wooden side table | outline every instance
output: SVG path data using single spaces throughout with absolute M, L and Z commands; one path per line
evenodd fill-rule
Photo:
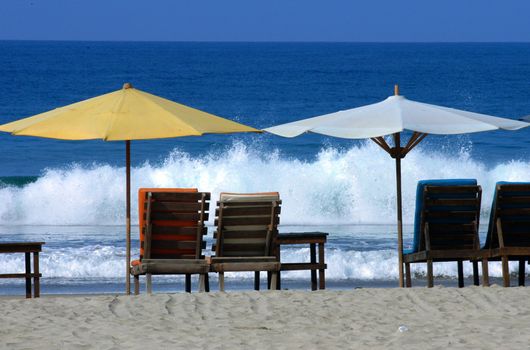
M 45 242 L 2 242 L 0 245 L 0 253 L 25 253 L 25 273 L 18 273 L 0 274 L 0 278 L 25 278 L 26 282 L 26 298 L 32 298 L 32 293 L 31 278 L 33 278 L 34 284 L 34 297 L 40 297 L 40 277 L 42 276 L 39 271 L 39 254 L 42 250 L 42 246 Z M 31 271 L 31 253 L 33 253 L 33 274 Z
M 276 255 L 280 262 L 280 247 L 290 245 L 309 244 L 310 248 L 310 262 L 290 263 L 281 263 L 281 271 L 303 270 L 311 270 L 311 290 L 317 290 L 317 269 L 318 271 L 318 289 L 325 289 L 325 270 L 327 267 L 325 260 L 324 247 L 327 240 L 328 233 L 316 232 L 301 232 L 299 233 L 286 233 L 278 234 L 276 242 Z M 281 289 L 281 284 L 280 271 L 278 278 L 278 289 Z M 316 252 L 318 244 L 318 261 Z

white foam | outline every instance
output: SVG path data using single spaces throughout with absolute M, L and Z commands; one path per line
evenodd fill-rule
M 161 164 L 145 164 L 132 170 L 133 219 L 137 216 L 136 190 L 140 187 L 196 187 L 203 191 L 212 192 L 212 199 L 217 198 L 220 191 L 252 192 L 259 191 L 279 191 L 283 200 L 282 223 L 297 225 L 319 224 L 392 223 L 395 217 L 395 170 L 393 160 L 373 143 L 368 142 L 343 151 L 330 147 L 321 150 L 313 161 L 305 161 L 284 157 L 278 152 L 268 152 L 239 143 L 224 151 L 197 158 L 176 150 Z M 0 224 L 98 225 L 107 224 L 122 224 L 124 220 L 124 169 L 107 165 L 80 166 L 75 164 L 63 169 L 47 169 L 37 181 L 20 188 L 11 186 L 0 188 Z M 452 155 L 423 150 L 419 148 L 410 153 L 403 161 L 403 197 L 405 222 L 412 223 L 417 180 L 432 178 L 477 178 L 484 190 L 483 201 L 484 215 L 488 212 L 494 183 L 499 180 L 516 181 L 528 180 L 530 163 L 518 161 L 508 161 L 489 168 L 482 163 L 469 158 L 469 152 L 465 151 Z
M 41 271 L 44 277 L 63 281 L 65 283 L 74 283 L 82 279 L 92 279 L 101 280 L 108 279 L 123 280 L 125 254 L 124 249 L 110 246 L 97 245 L 72 248 L 57 248 L 47 249 L 41 253 L 40 262 Z M 335 249 L 326 249 L 326 262 L 328 266 L 326 273 L 326 279 L 331 281 L 352 280 L 398 280 L 397 259 L 396 250 L 352 251 L 347 251 Z M 0 273 L 12 273 L 24 267 L 23 254 L 1 254 L 0 259 Z M 282 252 L 282 262 L 295 262 L 306 261 L 309 255 L 308 248 L 289 249 Z M 435 263 L 434 268 L 434 276 L 457 277 L 457 267 L 456 263 Z M 285 278 L 297 280 L 306 280 L 310 277 L 308 271 L 283 272 Z M 502 277 L 501 263 L 493 262 L 489 264 L 489 272 L 491 277 Z M 412 272 L 417 276 L 426 276 L 426 264 L 412 264 Z M 226 278 L 248 279 L 253 278 L 253 273 L 229 273 Z M 472 276 L 472 267 L 470 263 L 464 263 L 464 273 L 467 277 Z M 517 272 L 517 263 L 511 263 L 511 272 Z M 132 251 L 133 257 L 138 255 L 138 251 Z

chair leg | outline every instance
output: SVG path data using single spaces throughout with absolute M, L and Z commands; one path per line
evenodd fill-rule
M 526 261 L 523 259 L 524 260 L 519 260 L 519 270 L 518 272 L 519 286 L 524 286 L 525 284 L 525 265 Z
M 191 293 L 191 274 L 186 274 L 185 277 L 185 290 L 187 293 Z
M 204 285 L 205 289 L 205 292 L 210 292 L 209 275 L 207 272 L 205 275 L 205 281 L 204 279 L 205 287 Z
M 205 284 L 206 274 L 200 274 L 199 277 L 199 292 L 204 292 L 205 290 Z
M 475 260 L 473 262 L 472 260 L 473 272 L 473 282 L 475 286 L 479 286 L 480 285 L 479 276 L 478 266 L 478 262 L 479 261 Z
M 510 285 L 510 275 L 509 268 L 508 257 L 506 256 L 502 256 L 502 267 L 503 281 L 504 287 L 509 287 Z
M 139 295 L 139 275 L 134 275 L 134 293 L 135 295 Z
M 409 288 L 411 287 L 411 278 L 410 263 L 405 263 L 406 282 L 406 287 Z
M 146 275 L 146 290 L 147 294 L 152 294 L 152 274 L 148 273 Z
M 458 271 L 458 286 L 459 288 L 463 288 L 464 286 L 463 265 L 463 261 L 459 260 L 457 261 Z
M 432 288 L 433 286 L 433 261 L 431 260 L 427 260 L 427 284 L 428 288 Z
M 260 271 L 255 271 L 254 274 L 255 274 L 254 281 L 254 290 L 259 291 L 260 289 Z
M 219 272 L 219 289 L 220 291 L 224 291 L 225 290 L 224 285 L 224 272 Z
M 482 282 L 484 287 L 488 287 L 489 285 L 489 277 L 488 264 L 488 260 L 484 258 L 482 261 Z
M 270 290 L 276 290 L 277 288 L 278 273 L 275 271 L 271 273 L 271 279 Z

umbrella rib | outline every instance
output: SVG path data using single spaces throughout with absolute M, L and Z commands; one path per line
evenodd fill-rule
M 411 138 L 405 147 L 405 151 L 403 155 L 404 156 L 407 154 L 421 142 L 428 134 L 426 133 L 420 133 L 414 132 L 414 134 L 418 134 L 417 135 L 413 142 L 411 142 L 412 138 L 411 136 Z
M 409 149 L 414 142 L 421 134 L 420 132 L 414 131 L 412 136 L 410 138 L 405 147 L 405 149 Z
M 174 113 L 166 108 L 162 105 L 150 99 L 147 99 L 147 102 L 152 105 L 164 111 L 174 115 Z M 198 130 L 194 127 L 187 123 L 186 122 L 186 126 L 191 129 L 197 133 L 197 134 L 193 136 L 200 136 L 204 135 L 204 132 Z M 195 108 L 183 105 L 177 102 L 173 102 L 184 107 L 191 108 L 206 114 L 210 114 L 208 113 L 203 111 Z M 143 92 L 146 94 L 150 95 L 150 94 Z M 175 116 L 175 118 L 179 118 L 177 117 Z M 194 134 L 190 134 L 190 136 L 192 135 Z M 213 115 L 216 117 L 218 116 Z M 162 99 L 166 100 L 163 98 L 162 98 Z M 157 97 L 159 96 L 154 96 Z
M 389 145 L 386 142 L 383 137 L 379 136 L 380 137 L 375 137 L 370 139 L 374 142 L 388 153 L 391 153 L 391 149 Z

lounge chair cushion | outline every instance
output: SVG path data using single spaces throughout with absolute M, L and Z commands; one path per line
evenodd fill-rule
M 250 202 L 273 201 L 279 201 L 279 193 L 277 192 L 248 193 L 235 193 L 222 192 L 220 195 L 220 202 Z
M 280 271 L 281 265 L 275 256 L 263 256 L 261 257 L 212 257 L 210 261 L 212 272 L 245 271 L 253 271 L 256 269 L 262 271 Z
M 206 273 L 209 271 L 210 267 L 206 260 L 192 259 L 145 259 L 139 264 L 131 267 L 131 273 L 134 275 L 140 275 L 148 273 L 155 274 L 189 274 Z
M 477 185 L 476 179 L 433 179 L 431 180 L 422 180 L 418 182 L 416 194 L 416 202 L 415 215 L 414 226 L 413 245 L 411 249 L 404 249 L 402 254 L 409 254 L 419 252 L 420 236 L 421 215 L 423 208 L 423 198 L 424 188 L 427 186 L 468 186 Z

